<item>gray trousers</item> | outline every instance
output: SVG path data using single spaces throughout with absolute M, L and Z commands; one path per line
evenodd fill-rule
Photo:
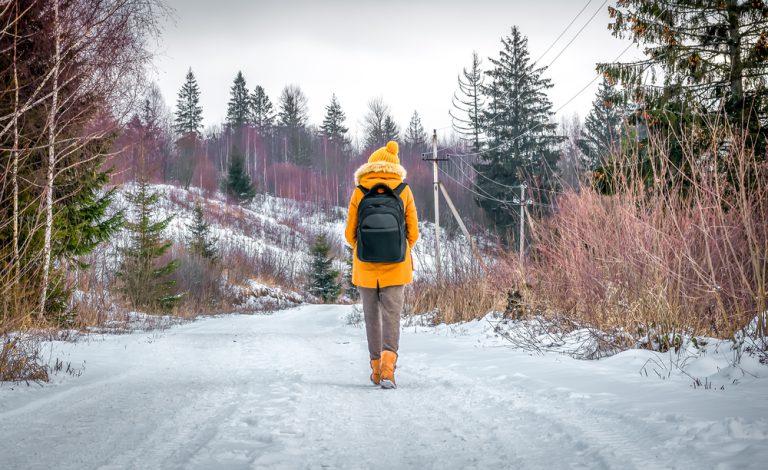
M 397 353 L 399 348 L 400 330 L 400 319 L 404 301 L 404 285 L 379 288 L 371 288 L 357 287 L 360 293 L 363 306 L 368 346 L 371 359 L 380 359 L 382 350 L 387 350 Z

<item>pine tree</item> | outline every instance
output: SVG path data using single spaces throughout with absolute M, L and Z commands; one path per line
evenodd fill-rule
M 311 263 L 310 282 L 311 282 L 309 292 L 313 295 L 321 298 L 324 303 L 332 302 L 338 298 L 341 292 L 341 286 L 338 281 L 339 273 L 333 269 L 333 258 L 329 255 L 330 251 L 330 246 L 327 237 L 323 234 L 319 234 L 311 248 L 311 253 L 312 259 Z
M 583 140 L 584 135 L 581 120 L 577 113 L 569 118 L 563 117 L 560 124 L 561 134 L 565 137 L 561 147 L 561 155 L 558 166 L 560 178 L 564 186 L 568 187 L 575 190 L 579 190 L 581 184 L 586 178 L 588 171 L 592 169 L 588 158 L 584 155 L 580 149 L 580 144 Z
M 502 38 L 502 48 L 499 59 L 489 59 L 494 67 L 486 73 L 491 82 L 482 87 L 488 103 L 487 109 L 483 112 L 484 132 L 488 139 L 485 150 L 475 168 L 486 177 L 477 179 L 477 185 L 485 197 L 478 198 L 478 202 L 496 226 L 503 231 L 512 229 L 519 223 L 514 212 L 517 208 L 507 203 L 511 198 L 509 188 L 525 182 L 531 187 L 537 200 L 548 201 L 550 193 L 546 190 L 554 188 L 553 172 L 559 157 L 558 144 L 562 139 L 555 135 L 556 125 L 552 123 L 552 105 L 546 94 L 546 90 L 552 87 L 550 80 L 541 77 L 545 68 L 535 68 L 530 62 L 527 40 L 515 25 L 508 37 Z M 544 189 L 543 193 L 535 192 Z
M 624 109 L 617 97 L 617 93 L 605 78 L 598 89 L 592 108 L 585 121 L 582 136 L 578 142 L 579 147 L 585 156 L 588 168 L 593 170 L 603 163 L 611 150 L 616 149 L 620 139 L 624 116 Z
M 187 240 L 187 244 L 189 249 L 193 254 L 212 261 L 218 259 L 219 254 L 216 245 L 216 239 L 211 236 L 210 225 L 205 219 L 202 204 L 198 201 L 193 211 L 193 220 L 187 227 L 189 232 L 189 236 Z
M 404 143 L 406 147 L 413 151 L 422 152 L 428 144 L 428 137 L 423 127 L 420 116 L 419 116 L 417 111 L 414 111 L 404 136 Z
M 171 241 L 164 238 L 163 233 L 174 216 L 155 221 L 154 217 L 159 199 L 159 195 L 151 191 L 146 179 L 142 178 L 126 196 L 135 213 L 135 218 L 125 223 L 130 239 L 129 245 L 121 249 L 122 261 L 118 274 L 120 281 L 120 290 L 126 297 L 133 308 L 146 310 L 153 312 L 159 310 L 168 312 L 180 299 L 182 295 L 173 293 L 175 281 L 168 278 L 178 267 L 177 261 L 173 260 L 163 265 L 159 265 L 159 259 L 164 256 L 172 245 Z
M 190 67 L 186 76 L 186 81 L 179 92 L 173 128 L 177 136 L 175 143 L 176 157 L 173 163 L 173 176 L 186 188 L 190 186 L 195 164 L 195 158 L 201 142 L 200 130 L 202 126 L 202 108 L 199 104 L 200 93 L 198 84 Z
M 643 45 L 647 57 L 633 62 L 598 64 L 598 70 L 625 86 L 625 99 L 637 99 L 658 122 L 673 129 L 670 135 L 674 140 L 675 134 L 692 135 L 685 128 L 699 119 L 701 115 L 725 111 L 736 128 L 744 128 L 746 122 L 759 154 L 763 153 L 768 132 L 768 91 L 764 78 L 768 73 L 768 4 L 764 1 L 725 0 L 719 1 L 681 0 L 666 2 L 655 0 L 625 0 L 608 9 L 613 22 L 608 25 L 615 37 L 632 39 L 635 44 Z
M 470 144 L 473 152 L 479 152 L 482 144 L 482 115 L 485 102 L 483 93 L 484 79 L 484 74 L 481 68 L 481 60 L 476 52 L 473 52 L 472 63 L 468 71 L 465 67 L 458 79 L 459 90 L 453 95 L 453 105 L 454 109 L 449 111 L 452 121 L 453 129 L 461 136 L 462 140 Z
M 261 86 L 257 85 L 254 90 L 251 96 L 251 120 L 259 132 L 263 135 L 274 125 L 275 115 L 272 103 L 265 91 Z
M 293 163 L 305 165 L 309 163 L 310 151 L 310 144 L 306 129 L 306 125 L 308 118 L 308 101 L 306 96 L 298 86 L 294 85 L 289 85 L 284 88 L 281 94 L 278 115 L 279 123 L 284 129 L 286 133 L 286 141 L 287 147 L 285 150 Z
M 368 102 L 368 110 L 364 118 L 365 132 L 364 145 L 365 149 L 374 149 L 384 146 L 390 140 L 397 140 L 399 131 L 391 116 L 391 112 L 389 106 L 384 103 L 382 97 L 377 97 Z
M 174 123 L 174 129 L 177 134 L 181 136 L 191 133 L 199 135 L 202 124 L 202 108 L 199 104 L 200 94 L 199 88 L 196 80 L 191 68 L 189 68 L 185 82 L 178 94 L 177 107 Z
M 238 130 L 243 126 L 250 122 L 251 114 L 251 99 L 247 88 L 245 79 L 242 72 L 238 71 L 230 91 L 230 99 L 228 103 L 228 107 L 226 119 L 227 124 L 233 129 Z
M 255 196 L 255 190 L 249 177 L 245 172 L 243 156 L 233 149 L 229 164 L 227 177 L 223 183 L 223 189 L 226 194 L 231 197 L 239 203 L 248 202 Z
M 346 118 L 345 114 L 342 109 L 335 94 L 333 93 L 330 104 L 326 108 L 326 115 L 320 128 L 322 134 L 331 141 L 343 145 L 347 144 L 348 142 L 346 135 L 349 129 L 343 125 Z
M 400 140 L 400 130 L 396 123 L 391 115 L 387 115 L 384 122 L 384 127 L 383 131 L 384 143 L 385 144 L 390 141 L 396 141 Z
M 351 247 L 347 246 L 346 249 L 347 257 L 346 255 L 345 269 L 343 281 L 344 289 L 344 294 L 352 300 L 355 301 L 359 299 L 359 292 L 356 286 L 352 283 L 353 261 L 353 252 Z

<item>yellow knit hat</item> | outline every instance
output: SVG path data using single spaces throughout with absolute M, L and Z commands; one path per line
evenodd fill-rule
M 382 147 L 372 153 L 368 160 L 369 163 L 379 161 L 383 161 L 399 165 L 400 161 L 398 157 L 399 145 L 394 141 L 389 141 L 384 148 Z

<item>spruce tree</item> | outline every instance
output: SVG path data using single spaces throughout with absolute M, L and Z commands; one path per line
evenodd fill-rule
M 569 118 L 563 117 L 560 126 L 560 132 L 564 137 L 561 147 L 561 155 L 558 165 L 559 173 L 563 186 L 568 187 L 574 190 L 579 190 L 581 184 L 586 178 L 588 172 L 593 169 L 590 165 L 589 159 L 584 155 L 580 149 L 580 144 L 583 140 L 584 130 L 581 120 L 577 113 Z
M 386 115 L 384 122 L 383 135 L 383 139 L 384 145 L 390 141 L 396 141 L 400 140 L 400 130 L 396 123 L 391 115 Z
M 604 162 L 610 151 L 617 147 L 621 134 L 624 116 L 624 108 L 617 97 L 617 93 L 607 79 L 603 79 L 599 87 L 591 110 L 585 120 L 582 136 L 578 142 L 579 147 L 585 156 L 588 169 L 595 169 Z
M 478 202 L 496 226 L 504 232 L 517 227 L 516 207 L 507 203 L 512 199 L 510 188 L 525 182 L 531 187 L 537 200 L 546 202 L 554 185 L 553 173 L 559 157 L 558 144 L 562 139 L 555 135 L 556 125 L 552 123 L 552 105 L 546 94 L 546 90 L 552 87 L 551 81 L 542 77 L 545 68 L 536 68 L 531 63 L 526 39 L 514 25 L 509 36 L 502 38 L 502 48 L 498 59 L 490 58 L 493 68 L 485 73 L 491 81 L 482 87 L 488 104 L 483 113 L 484 133 L 487 137 L 486 148 L 474 168 L 485 176 L 478 178 L 477 184 L 484 197 L 479 197 Z
M 185 82 L 178 94 L 177 107 L 174 123 L 174 130 L 178 135 L 183 136 L 192 133 L 199 135 L 202 124 L 202 108 L 199 103 L 200 93 L 197 82 L 191 68 L 189 68 Z
M 294 163 L 305 165 L 309 163 L 310 152 L 309 137 L 306 131 L 306 125 L 308 118 L 308 101 L 306 96 L 298 86 L 294 85 L 289 85 L 284 88 L 281 94 L 280 99 L 278 117 L 279 123 L 284 129 L 286 138 L 285 145 L 288 145 L 284 152 L 287 152 L 289 159 Z
M 248 202 L 255 196 L 255 190 L 250 179 L 245 171 L 244 164 L 244 157 L 234 148 L 230 159 L 227 176 L 223 183 L 224 192 L 239 203 Z
M 690 141 L 690 126 L 698 123 L 702 115 L 726 112 L 735 128 L 748 130 L 758 153 L 764 153 L 768 129 L 768 90 L 764 79 L 768 74 L 768 5 L 765 1 L 723 0 L 719 1 L 679 0 L 668 2 L 653 0 L 625 0 L 608 9 L 613 22 L 608 25 L 615 37 L 630 39 L 642 47 L 647 57 L 631 62 L 598 64 L 598 70 L 624 86 L 626 100 L 639 101 L 655 123 L 667 127 L 672 140 L 683 134 Z M 672 148 L 672 154 L 680 151 Z M 710 138 L 703 134 L 704 141 Z
M 359 292 L 356 286 L 352 283 L 353 261 L 353 252 L 351 247 L 346 246 L 346 253 L 347 253 L 345 266 L 345 270 L 343 279 L 344 283 L 344 292 L 347 297 L 354 301 L 359 300 Z
M 194 172 L 196 155 L 200 145 L 201 139 L 200 130 L 202 126 L 202 108 L 199 104 L 200 93 L 199 88 L 191 68 L 187 72 L 185 82 L 178 94 L 177 106 L 173 126 L 174 131 L 178 135 L 175 143 L 176 157 L 173 163 L 173 176 L 183 185 L 185 189 L 189 187 Z
M 399 131 L 391 116 L 391 112 L 389 106 L 384 103 L 381 97 L 377 97 L 368 102 L 368 110 L 364 118 L 365 131 L 364 146 L 365 149 L 374 149 L 384 146 L 390 140 L 397 140 L 397 135 Z
M 274 124 L 275 114 L 272 103 L 265 91 L 261 86 L 257 85 L 254 90 L 251 96 L 251 121 L 259 132 L 263 135 L 265 135 L 267 131 L 271 129 Z
M 428 137 L 425 131 L 417 111 L 414 111 L 404 136 L 404 145 L 412 151 L 422 152 L 428 144 Z
M 348 143 L 346 135 L 349 129 L 343 125 L 346 118 L 345 114 L 342 109 L 335 94 L 333 93 L 330 104 L 325 107 L 326 111 L 326 114 L 320 129 L 323 135 L 331 141 L 341 145 Z
M 709 109 L 725 104 L 727 109 L 735 112 L 744 109 L 746 99 L 768 95 L 768 90 L 753 78 L 768 75 L 768 5 L 763 1 L 726 0 L 714 2 L 703 2 L 699 0 L 678 0 L 670 4 L 656 0 L 626 0 L 616 7 L 609 8 L 613 22 L 609 26 L 614 36 L 621 38 L 629 37 L 638 43 L 650 46 L 646 51 L 649 57 L 635 62 L 612 64 L 599 64 L 599 69 L 614 78 L 633 87 L 641 87 L 645 93 L 664 100 L 695 99 Z M 643 81 L 654 68 L 664 70 L 664 87 L 656 93 Z M 675 96 L 669 91 L 678 91 Z
M 476 52 L 473 52 L 472 63 L 469 70 L 465 67 L 458 78 L 458 90 L 453 97 L 453 109 L 449 111 L 452 121 L 453 129 L 458 133 L 462 140 L 470 144 L 473 152 L 479 152 L 482 142 L 482 114 L 485 103 L 485 99 L 483 94 L 484 76 L 481 66 L 481 60 Z
M 205 219 L 202 203 L 198 202 L 195 206 L 193 212 L 193 221 L 187 226 L 189 233 L 187 240 L 187 244 L 189 249 L 193 254 L 212 261 L 218 259 L 219 253 L 216 244 L 216 239 L 211 236 L 210 225 Z
M 341 292 L 341 286 L 338 281 L 339 273 L 333 269 L 333 259 L 330 255 L 330 246 L 327 238 L 325 234 L 319 234 L 311 248 L 311 257 L 312 255 L 310 278 L 310 294 L 319 297 L 325 303 L 331 302 L 337 299 Z
M 168 277 L 178 268 L 178 262 L 173 260 L 165 264 L 159 264 L 160 258 L 164 256 L 172 245 L 171 241 L 163 237 L 163 233 L 174 216 L 158 220 L 155 217 L 159 195 L 151 191 L 145 178 L 141 178 L 136 184 L 132 191 L 127 193 L 126 198 L 131 205 L 134 216 L 124 224 L 130 236 L 129 245 L 120 249 L 122 260 L 118 275 L 120 282 L 119 290 L 127 299 L 133 308 L 150 311 L 169 311 L 180 299 L 182 295 L 173 293 L 175 282 Z
M 226 120 L 227 124 L 233 129 L 238 130 L 250 122 L 251 114 L 251 99 L 247 88 L 245 79 L 242 72 L 238 71 L 230 91 L 230 98 L 228 105 Z

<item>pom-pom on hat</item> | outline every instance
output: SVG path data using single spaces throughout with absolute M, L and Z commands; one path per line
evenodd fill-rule
M 389 141 L 384 148 L 382 147 L 372 153 L 368 160 L 369 163 L 373 162 L 382 161 L 399 165 L 400 161 L 398 155 L 399 147 L 396 141 Z

